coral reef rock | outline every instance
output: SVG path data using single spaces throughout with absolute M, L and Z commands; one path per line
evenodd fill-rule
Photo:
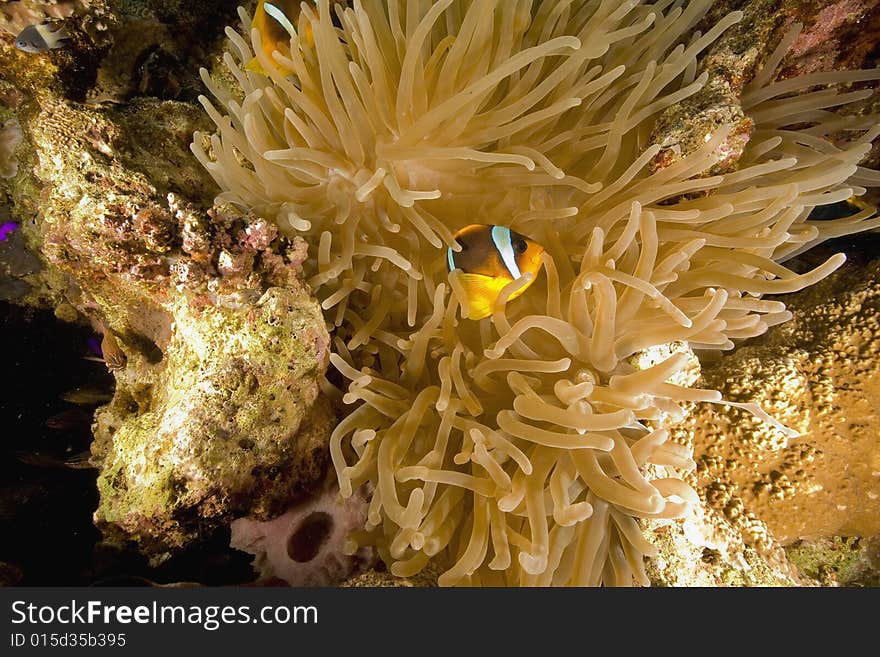
M 324 405 L 311 406 L 318 394 L 317 379 L 323 370 L 319 355 L 327 338 L 315 330 L 315 308 L 309 297 L 281 288 L 271 288 L 256 302 L 243 308 L 204 307 L 195 310 L 182 299 L 170 314 L 175 327 L 158 364 L 145 357 L 132 359 L 118 378 L 117 393 L 112 403 L 97 413 L 95 453 L 103 468 L 98 483 L 102 498 L 95 520 L 160 547 L 185 544 L 205 521 L 227 519 L 231 513 L 247 512 L 262 518 L 279 511 L 300 484 L 310 484 L 321 476 L 331 415 Z
M 330 479 L 321 494 L 295 504 L 283 514 L 269 521 L 261 522 L 246 518 L 238 519 L 232 523 L 231 546 L 254 555 L 254 566 L 262 582 L 281 581 L 293 586 L 324 586 L 335 584 L 375 563 L 375 550 L 366 547 L 349 549 L 347 535 L 362 528 L 367 512 L 367 501 L 358 494 L 343 500 L 335 481 Z
M 880 586 L 880 537 L 865 539 L 857 537 L 834 537 L 814 540 L 799 541 L 786 548 L 788 558 L 806 575 L 824 586 Z
M 352 588 L 369 588 L 373 587 L 392 588 L 413 588 L 436 587 L 440 573 L 439 569 L 429 567 L 410 577 L 397 577 L 386 571 L 370 570 L 355 576 L 345 581 L 341 586 Z
M 790 563 L 781 547 L 775 543 L 762 549 L 747 545 L 741 533 L 723 514 L 705 506 L 692 507 L 681 522 L 648 522 L 647 536 L 657 548 L 657 556 L 649 559 L 646 570 L 653 586 L 673 586 L 677 587 L 700 586 L 802 586 L 811 584 L 810 580 L 801 576 L 797 569 Z
M 809 542 L 841 536 L 870 538 L 880 535 L 880 446 L 876 438 L 877 410 L 880 394 L 880 261 L 875 261 L 862 269 L 850 265 L 813 288 L 783 298 L 794 319 L 712 364 L 704 364 L 702 384 L 720 390 L 728 401 L 759 403 L 777 419 L 798 432 L 793 438 L 740 409 L 718 404 L 699 404 L 673 433 L 679 442 L 693 439 L 697 489 L 707 505 L 739 530 L 746 544 L 764 552 L 805 539 Z M 820 571 L 814 564 L 812 576 Z
M 30 86 L 33 74 L 4 40 L 0 53 L 0 67 L 9 81 L 0 81 L 3 126 L 14 117 L 22 133 L 15 150 L 17 171 L 2 182 L 0 211 L 19 226 L 2 245 L 2 295 L 26 304 L 55 306 L 58 318 L 86 323 L 102 335 L 103 358 L 117 379 L 114 399 L 95 413 L 92 460 L 99 468 L 100 503 L 94 519 L 109 541 L 132 541 L 155 562 L 242 515 L 264 520 L 287 509 L 291 500 L 323 481 L 333 415 L 318 386 L 328 364 L 329 339 L 320 308 L 299 276 L 306 249 L 303 240 L 286 238 L 260 218 L 229 205 L 211 206 L 217 189 L 188 150 L 193 131 L 205 125 L 205 116 L 192 104 L 148 98 L 132 99 L 124 105 L 86 105 L 66 99 L 48 75 Z

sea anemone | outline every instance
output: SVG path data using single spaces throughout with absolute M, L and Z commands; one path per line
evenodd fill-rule
M 412 575 L 432 561 L 445 569 L 440 585 L 647 585 L 642 558 L 656 550 L 643 536 L 638 518 L 677 518 L 698 497 L 675 473 L 693 467 L 689 449 L 669 441 L 666 426 L 683 418 L 682 402 L 721 400 L 716 391 L 695 389 L 695 351 L 727 349 L 789 318 L 783 304 L 762 296 L 794 291 L 817 282 L 843 263 L 839 254 L 799 275 L 778 263 L 828 238 L 877 226 L 869 210 L 838 221 L 811 222 L 811 209 L 859 194 L 880 178 L 859 165 L 877 134 L 876 117 L 842 117 L 827 110 L 871 93 L 838 93 L 835 84 L 880 77 L 876 71 L 822 73 L 776 82 L 772 78 L 791 40 L 784 40 L 742 95 L 743 109 L 755 125 L 733 168 L 729 165 L 733 125 L 707 132 L 702 147 L 657 166 L 664 144 L 651 144 L 652 131 L 662 111 L 701 91 L 708 74 L 698 74 L 697 57 L 743 16 L 732 12 L 702 34 L 693 31 L 712 2 L 457 0 L 355 0 L 350 7 L 303 4 L 288 56 L 266 56 L 245 12 L 240 12 L 251 42 L 229 28 L 225 65 L 241 92 L 202 72 L 216 103 L 201 98 L 219 132 L 196 136 L 192 149 L 231 200 L 273 221 L 284 234 L 304 236 L 311 246 L 305 273 L 334 330 L 332 362 L 340 376 L 338 399 L 348 410 L 331 437 L 331 453 L 343 497 L 363 486 L 371 493 L 366 525 L 351 543 L 374 545 L 395 575 Z M 489 318 L 465 320 L 467 302 L 456 274 L 446 272 L 446 250 L 456 229 L 474 223 L 506 225 L 546 246 L 543 272 L 526 293 L 508 302 L 525 279 L 507 285 Z M 266 74 L 244 70 L 254 56 Z M 851 138 L 826 140 L 831 131 Z

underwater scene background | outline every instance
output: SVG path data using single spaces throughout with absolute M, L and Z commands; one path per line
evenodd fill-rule
M 880 582 L 880 358 L 880 266 L 877 262 L 880 4 L 872 0 L 547 0 L 357 0 L 351 1 L 7 0 L 0 3 L 0 334 L 4 347 L 0 421 L 0 585 L 191 586 L 875 586 Z

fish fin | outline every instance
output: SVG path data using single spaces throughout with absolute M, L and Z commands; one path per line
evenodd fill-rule
M 63 25 L 53 31 L 51 30 L 52 24 L 44 24 L 45 30 L 41 32 L 46 45 L 47 49 L 51 50 L 61 48 L 65 46 L 67 41 L 70 39 L 70 35 Z
M 485 275 L 461 273 L 458 278 L 467 295 L 468 301 L 468 314 L 467 318 L 475 320 L 487 317 L 492 314 L 493 306 L 500 292 L 510 281 L 500 277 L 490 277 Z
M 244 68 L 248 71 L 260 74 L 266 77 L 269 77 L 269 73 L 259 62 L 258 57 L 253 57 L 249 63 Z M 277 62 L 275 62 L 278 69 L 282 74 L 286 76 L 291 74 L 291 71 Z
M 245 66 L 245 70 L 257 73 L 268 77 L 268 74 L 260 64 L 257 57 L 253 57 L 249 63 Z

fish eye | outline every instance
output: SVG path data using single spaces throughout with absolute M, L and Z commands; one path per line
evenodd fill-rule
M 513 250 L 518 254 L 523 254 L 527 249 L 527 245 L 526 240 L 520 237 L 516 237 L 512 242 Z

